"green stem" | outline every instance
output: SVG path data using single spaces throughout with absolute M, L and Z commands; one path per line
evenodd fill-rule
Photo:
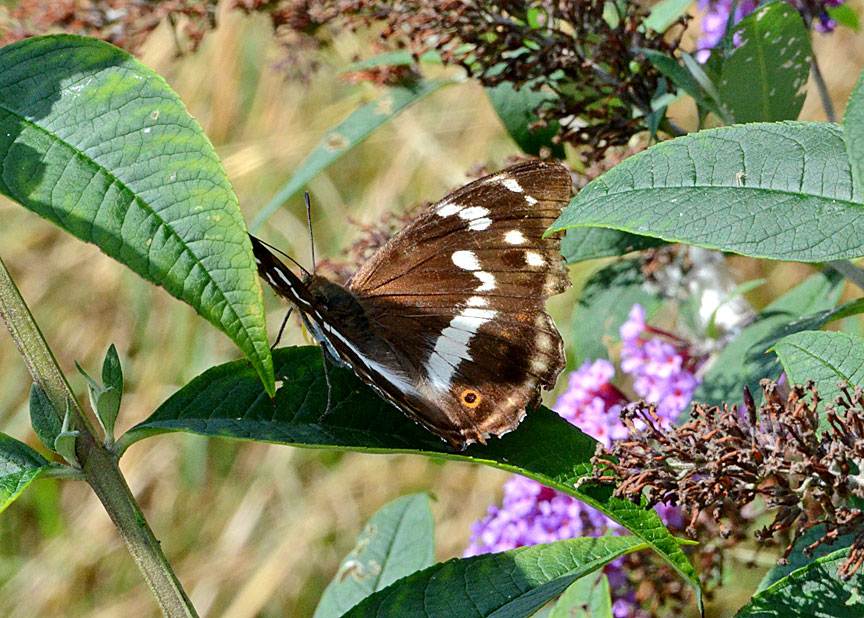
M 828 263 L 828 265 L 861 289 L 864 290 L 864 270 L 856 266 L 848 260 L 839 260 Z
M 814 54 L 811 63 L 811 70 L 820 98 L 820 100 L 828 122 L 836 122 L 836 115 L 832 101 L 825 81 Z
M 35 382 L 43 388 L 59 417 L 65 411 L 68 403 L 74 427 L 80 432 L 76 442 L 76 457 L 81 466 L 80 474 L 98 496 L 154 595 L 164 615 L 171 618 L 185 618 L 198 617 L 195 610 L 179 582 L 119 469 L 117 457 L 100 442 L 91 421 L 82 411 L 44 338 L 4 264 L 0 258 L 0 317 L 5 323 Z

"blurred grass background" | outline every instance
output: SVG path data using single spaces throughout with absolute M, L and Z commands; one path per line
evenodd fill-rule
M 120 464 L 162 546 L 201 615 L 240 618 L 259 616 L 310 616 L 322 591 L 368 517 L 387 502 L 410 491 L 432 492 L 439 560 L 462 554 L 472 522 L 485 514 L 488 505 L 500 499 L 504 472 L 464 464 L 444 463 L 420 457 L 347 454 L 217 440 L 176 433 L 136 443 Z M 78 242 L 15 204 L 0 199 L 0 251 L 76 392 L 87 392 L 72 360 L 97 373 L 108 345 L 117 344 L 127 381 L 117 434 L 148 416 L 169 394 L 208 367 L 239 357 L 229 340 L 179 302 L 102 255 L 95 247 Z M 281 58 L 266 19 L 221 10 L 219 27 L 196 54 L 177 58 L 172 33 L 163 25 L 148 42 L 140 59 L 166 77 L 213 142 L 226 167 L 248 221 L 287 180 L 326 130 L 378 93 L 373 87 L 347 84 L 326 67 L 309 83 L 290 82 L 272 66 Z M 495 169 L 518 150 L 503 132 L 480 87 L 468 82 L 441 90 L 405 113 L 314 180 L 310 186 L 318 256 L 335 256 L 360 233 L 346 219 L 374 222 L 384 213 L 423 200 L 434 200 L 465 181 L 465 172 L 478 163 Z M 156 605 L 97 499 L 84 483 L 39 481 L 0 517 L 0 617 L 19 618 L 50 616 L 157 616 Z M 0 332 L 0 430 L 44 451 L 30 429 L 27 401 L 31 381 L 9 337 Z M 842 28 L 831 37 L 816 35 L 817 52 L 839 113 L 864 63 L 864 35 Z M 261 234 L 307 265 L 310 255 L 302 199 L 295 196 L 289 207 L 276 212 Z M 748 296 L 759 307 L 807 275 L 809 267 L 735 259 L 741 281 L 767 275 L 770 283 Z M 325 66 L 344 67 L 357 55 L 369 56 L 369 39 L 345 33 L 327 50 Z M 560 326 L 567 325 L 575 292 L 570 292 L 549 305 Z M 270 332 L 275 333 L 285 309 L 267 292 Z M 811 89 L 802 119 L 825 118 Z M 283 345 L 306 343 L 293 320 L 283 336 Z M 683 125 L 692 128 L 689 103 L 675 110 Z M 576 288 L 596 265 L 573 270 Z M 742 585 L 756 585 L 756 575 Z M 852 5 L 861 14 L 861 0 Z

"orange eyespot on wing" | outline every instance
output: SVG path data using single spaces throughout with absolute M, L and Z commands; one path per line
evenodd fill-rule
M 472 409 L 480 405 L 483 399 L 481 395 L 476 390 L 470 389 L 465 389 L 462 393 L 460 397 L 461 403 L 465 406 Z

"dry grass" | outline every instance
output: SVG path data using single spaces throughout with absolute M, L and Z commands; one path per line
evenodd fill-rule
M 121 465 L 150 523 L 202 617 L 307 616 L 368 516 L 388 501 L 411 491 L 432 491 L 439 559 L 459 554 L 466 543 L 470 524 L 498 499 L 505 474 L 490 469 L 405 456 L 363 456 L 173 435 L 138 442 L 125 456 Z M 196 317 L 193 311 L 106 258 L 95 248 L 70 238 L 18 206 L 0 200 L 0 249 L 57 357 L 79 394 L 85 391 L 71 361 L 96 369 L 110 342 L 118 345 L 128 382 L 118 430 L 142 420 L 173 391 L 206 368 L 238 356 L 226 337 Z M 166 77 L 217 146 L 248 220 L 287 179 L 324 132 L 375 91 L 343 84 L 327 71 L 309 85 L 286 82 L 269 64 L 278 58 L 266 22 L 225 14 L 219 29 L 196 55 L 176 60 L 168 31 L 158 31 L 141 59 Z M 157 616 L 155 604 L 98 501 L 84 484 L 40 481 L 0 518 L 0 615 L 16 618 L 44 616 Z M 479 87 L 467 84 L 442 90 L 402 116 L 316 179 L 311 186 L 319 255 L 334 255 L 352 239 L 347 216 L 370 222 L 387 210 L 438 196 L 464 181 L 464 172 L 477 162 L 496 167 L 517 149 L 503 134 Z M 40 449 L 29 427 L 27 401 L 30 381 L 9 337 L 0 336 L 0 428 Z M 845 99 L 864 60 L 862 36 L 846 32 L 823 43 L 822 60 L 838 101 Z M 300 199 L 273 216 L 265 235 L 302 261 L 308 260 L 307 234 Z M 347 35 L 336 42 L 331 59 L 336 66 L 365 51 L 362 40 Z M 283 311 L 268 293 L 271 330 L 277 327 Z M 561 324 L 567 324 L 568 303 L 559 301 L 551 306 Z M 298 327 L 287 331 L 285 344 L 303 343 Z M 812 97 L 804 115 L 820 116 Z

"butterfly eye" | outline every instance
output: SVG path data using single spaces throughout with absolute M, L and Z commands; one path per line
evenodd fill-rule
M 471 389 L 467 389 L 461 393 L 461 400 L 464 405 L 469 408 L 476 408 L 480 404 L 482 400 L 482 396 L 475 390 Z

